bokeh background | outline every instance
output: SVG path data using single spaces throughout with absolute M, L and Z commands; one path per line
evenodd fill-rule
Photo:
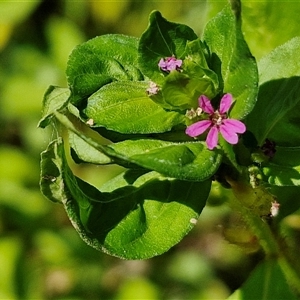
M 71 225 L 61 205 L 52 203 L 41 195 L 39 188 L 39 166 L 40 154 L 46 147 L 54 133 L 51 129 L 36 129 L 41 113 L 41 105 L 44 92 L 50 84 L 66 87 L 65 68 L 70 51 L 77 45 L 95 36 L 110 33 L 120 33 L 139 37 L 147 26 L 149 13 L 155 9 L 160 11 L 168 20 L 187 24 L 200 36 L 206 21 L 220 11 L 227 1 L 186 0 L 182 1 L 123 0 L 117 1 L 82 1 L 60 0 L 10 1 L 0 0 L 0 299 L 177 299 L 226 299 L 232 291 L 240 286 L 262 257 L 255 240 L 243 222 L 242 217 L 232 213 L 224 202 L 231 196 L 229 192 L 216 186 L 196 227 L 184 240 L 165 254 L 145 261 L 125 261 L 102 254 L 83 243 Z M 277 46 L 299 34 L 300 1 L 250 0 L 243 3 L 243 29 L 252 53 L 259 59 Z M 109 167 L 74 166 L 77 175 L 97 186 L 115 175 L 118 169 Z

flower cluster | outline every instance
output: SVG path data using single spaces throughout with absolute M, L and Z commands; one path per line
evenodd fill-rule
M 192 137 L 196 137 L 200 135 L 209 129 L 208 136 L 207 134 L 206 142 L 208 149 L 212 150 L 217 146 L 218 140 L 218 136 L 219 132 L 228 143 L 232 144 L 236 144 L 238 141 L 238 133 L 243 133 L 246 131 L 246 127 L 241 121 L 227 118 L 227 113 L 230 108 L 232 104 L 232 95 L 227 93 L 221 98 L 219 109 L 215 110 L 212 106 L 210 101 L 207 97 L 203 95 L 199 97 L 199 107 L 208 115 L 208 119 L 202 120 L 195 123 L 187 127 L 186 134 Z
M 156 83 L 151 81 L 149 84 L 149 86 L 146 91 L 147 91 L 147 92 L 149 96 L 154 95 L 156 95 L 158 93 L 159 89 L 159 88 Z
M 170 72 L 173 70 L 179 70 L 182 65 L 182 60 L 178 59 L 177 60 L 175 56 L 170 56 L 172 57 L 163 58 L 162 57 L 158 64 L 158 65 L 161 70 L 166 72 Z

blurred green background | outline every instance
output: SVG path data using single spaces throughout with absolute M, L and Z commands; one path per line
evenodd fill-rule
M 244 280 L 262 257 L 255 241 L 238 215 L 233 214 L 224 203 L 230 194 L 215 185 L 207 206 L 194 230 L 179 244 L 162 256 L 143 261 L 123 261 L 98 252 L 84 244 L 70 224 L 61 205 L 52 203 L 41 195 L 38 184 L 40 152 L 46 148 L 54 132 L 51 128 L 47 130 L 37 129 L 43 95 L 49 84 L 66 87 L 65 69 L 69 53 L 77 45 L 95 36 L 110 33 L 121 33 L 139 37 L 147 26 L 149 13 L 157 8 L 168 20 L 187 24 L 200 35 L 206 22 L 221 9 L 226 1 L 213 1 L 209 4 L 204 0 L 166 1 L 143 1 L 131 0 L 109 1 L 72 1 L 68 0 L 38 1 L 0 1 L 0 299 L 179 299 L 226 299 Z M 277 46 L 297 35 L 299 26 L 297 19 L 300 14 L 300 3 L 296 1 L 243 1 L 244 30 L 246 38 L 253 53 L 258 59 Z M 77 175 L 98 186 L 116 174 L 119 169 L 108 167 L 89 167 L 73 166 Z

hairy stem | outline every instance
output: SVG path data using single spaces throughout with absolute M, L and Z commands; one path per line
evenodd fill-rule
M 258 239 L 267 257 L 267 258 L 276 259 L 289 284 L 300 294 L 300 274 L 295 268 L 293 263 L 289 259 L 288 248 L 283 246 L 280 238 L 275 231 L 273 231 L 267 221 L 263 218 L 267 212 L 266 208 L 271 204 L 273 197 L 263 188 L 254 189 L 251 186 L 244 182 L 239 181 L 235 181 L 230 178 L 226 178 L 227 182 L 231 185 L 235 197 L 231 200 L 230 205 L 242 214 L 252 231 Z

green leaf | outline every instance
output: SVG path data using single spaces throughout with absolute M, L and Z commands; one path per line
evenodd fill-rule
M 61 141 L 53 141 L 47 149 L 47 156 L 57 163 L 58 173 L 50 173 L 56 176 L 56 180 L 60 180 L 64 183 L 60 187 L 60 195 L 55 192 L 54 197 L 51 193 L 52 189 L 44 187 L 45 196 L 52 198 L 57 197 L 63 204 L 72 223 L 83 240 L 91 246 L 108 254 L 128 259 L 146 259 L 165 252 L 181 240 L 193 227 L 205 204 L 210 189 L 211 181 L 196 183 L 171 179 L 154 172 L 144 174 L 140 171 L 128 171 L 113 179 L 102 187 L 101 191 L 76 177 L 72 173 L 66 162 Z M 44 181 L 45 185 L 50 182 Z
M 50 200 L 54 202 L 61 202 L 62 200 L 63 178 L 62 180 L 61 172 L 63 148 L 57 146 L 63 142 L 59 140 L 60 141 L 55 141 L 49 144 L 46 150 L 41 153 L 41 168 L 40 183 L 40 187 L 42 194 Z
M 162 83 L 164 79 L 163 73 L 159 69 L 158 64 L 161 58 L 169 57 L 174 55 L 178 58 L 183 58 L 185 54 L 186 42 L 197 39 L 197 36 L 191 28 L 185 25 L 170 22 L 163 18 L 160 12 L 154 10 L 149 17 L 149 25 L 145 32 L 141 36 L 138 49 L 139 53 L 139 65 L 143 73 L 153 80 L 155 82 Z
M 124 80 L 131 80 L 136 81 L 143 80 L 143 76 L 137 67 L 137 50 L 138 40 L 137 38 L 121 35 L 113 34 L 96 37 L 76 47 L 71 54 L 69 58 L 66 72 L 67 74 L 68 83 L 72 92 L 71 104 L 72 103 L 77 106 L 82 104 L 82 101 L 95 92 L 104 85 L 113 81 Z
M 207 63 L 207 59 L 209 59 L 209 51 L 200 39 L 198 39 L 187 43 L 187 50 L 186 48 L 187 55 L 183 67 L 184 72 L 186 72 L 193 81 L 194 87 L 197 92 L 198 96 L 203 94 L 212 100 L 219 92 L 219 82 L 218 75 L 214 71 L 210 69 Z M 198 108 L 198 102 L 197 105 Z
M 298 18 L 300 11 L 299 2 L 294 0 L 280 1 L 275 2 L 267 0 L 257 2 L 251 1 L 243 1 L 243 27 L 244 33 L 249 43 L 250 49 L 252 49 L 256 57 L 262 57 L 270 52 L 278 46 L 299 35 Z M 295 66 L 300 63 L 295 60 Z
M 272 160 L 263 167 L 263 173 L 267 176 L 269 184 L 280 186 L 300 186 L 300 147 L 276 147 L 276 152 Z
M 272 161 L 272 163 L 280 165 L 296 167 L 294 166 L 300 166 L 300 147 L 283 147 L 277 146 L 276 148 L 276 152 L 274 156 L 271 161 Z
M 189 60 L 194 62 L 194 63 L 200 67 L 205 69 L 216 75 L 211 69 L 210 71 L 207 61 L 208 58 L 209 60 L 209 50 L 206 45 L 202 42 L 200 38 L 197 38 L 197 39 L 190 41 L 187 42 L 186 49 L 186 56 L 187 54 Z
M 164 252 L 177 243 L 193 228 L 195 222 L 204 206 L 210 189 L 210 181 L 205 181 L 201 183 L 194 183 L 176 180 L 168 180 L 156 173 L 148 173 L 136 180 L 133 185 L 138 187 L 139 191 L 136 196 L 137 206 L 114 229 L 107 235 L 105 240 L 111 251 L 122 253 L 123 257 L 134 259 L 143 259 L 158 255 Z M 126 177 L 126 172 L 121 178 L 122 182 Z
M 231 118 L 242 119 L 250 113 L 254 106 L 256 101 L 258 81 L 257 67 L 255 59 L 252 56 L 242 34 L 240 17 L 235 15 L 228 4 L 218 15 L 209 21 L 205 28 L 203 38 L 210 50 L 211 54 L 211 59 L 209 63 L 210 68 L 218 74 L 220 83 L 224 93 L 231 93 L 235 101 L 230 114 Z
M 93 119 L 95 126 L 102 126 L 107 129 L 116 131 L 120 133 L 134 134 L 137 133 L 143 134 L 152 133 L 159 133 L 171 130 L 174 126 L 185 122 L 185 116 L 175 112 L 167 112 L 159 105 L 154 102 L 147 96 L 146 91 L 148 84 L 144 82 L 114 82 L 103 87 L 89 98 L 88 101 L 87 106 L 84 112 L 89 118 Z
M 76 134 L 72 133 L 74 132 L 69 131 L 69 142 L 71 149 L 71 153 L 74 161 L 76 162 L 80 162 L 98 164 L 108 164 L 112 163 L 112 159 L 98 150 L 93 147 L 80 137 Z
M 228 298 L 228 300 L 241 300 L 264 299 L 287 299 L 294 300 L 298 299 L 295 295 L 291 290 L 283 273 L 279 265 L 276 261 L 272 260 L 266 260 L 258 265 L 258 266 L 251 275 L 243 286 Z
M 300 38 L 296 38 L 277 48 L 259 62 L 260 86 L 257 103 L 254 109 L 247 119 L 247 126 L 249 130 L 253 132 L 260 146 L 263 144 L 266 138 L 273 140 L 279 145 L 284 146 L 300 146 L 299 125 L 300 93 L 300 77 L 299 64 L 295 59 L 300 53 Z M 259 122 L 256 120 L 264 120 Z
M 211 151 L 207 149 L 206 145 L 202 142 L 194 142 L 176 143 L 158 140 L 142 139 L 140 140 L 126 141 L 110 145 L 107 147 L 114 149 L 119 155 L 127 156 L 129 161 L 148 169 L 156 171 L 170 177 L 172 177 L 183 180 L 198 181 L 202 181 L 211 177 L 217 170 L 221 162 L 222 158 L 221 152 L 219 150 Z
M 167 76 L 161 91 L 163 96 L 164 102 L 167 104 L 162 103 L 163 106 L 167 108 L 185 110 L 193 108 L 197 108 L 199 106 L 198 101 L 199 96 L 204 94 L 211 98 L 215 96 L 217 88 L 217 83 L 215 83 L 207 76 L 206 71 L 201 68 L 197 66 L 193 66 L 193 70 L 188 70 L 191 72 L 186 74 L 177 72 L 172 72 Z
M 50 86 L 45 93 L 43 100 L 43 105 L 42 118 L 39 122 L 38 127 L 44 128 L 49 125 L 51 119 L 55 111 L 59 110 L 67 105 L 70 94 L 70 90 L 66 88 L 62 88 L 53 86 Z
M 208 179 L 217 171 L 222 159 L 222 155 L 219 149 L 212 151 L 208 150 L 203 142 L 193 142 L 177 143 L 158 140 L 143 139 L 137 140 L 128 140 L 118 143 L 105 146 L 99 138 L 98 134 L 88 127 L 78 119 L 71 115 L 66 116 L 56 112 L 56 117 L 61 124 L 77 135 L 92 147 L 121 164 L 135 164 L 148 169 L 156 171 L 170 177 L 173 177 L 181 180 L 202 181 Z M 99 156 L 99 163 L 103 163 L 103 157 Z
M 248 131 L 249 129 L 255 136 L 259 145 L 262 145 L 267 138 L 276 142 L 277 145 L 286 146 L 300 146 L 299 125 L 300 93 L 300 77 L 291 77 L 267 82 L 260 86 L 257 105 L 248 117 L 246 122 Z
M 267 165 L 269 166 L 263 167 L 263 171 L 264 175 L 268 177 L 268 182 L 273 185 L 284 186 L 300 186 L 300 166 L 292 168 L 293 167 L 287 167 L 279 165 L 271 164 L 271 163 Z
M 300 55 L 300 37 L 295 37 L 286 43 L 276 48 L 271 52 L 260 60 L 258 63 L 259 77 L 259 81 L 260 85 L 266 82 L 273 80 L 292 77 L 293 76 L 300 76 L 300 62 L 294 58 Z
M 55 114 L 56 119 L 67 129 L 71 132 L 75 134 L 79 137 L 85 142 L 96 150 L 100 152 L 108 157 L 112 157 L 117 158 L 121 160 L 125 160 L 126 162 L 126 157 L 117 154 L 113 149 L 109 148 L 103 144 L 103 139 L 97 132 L 93 130 L 84 123 L 80 121 L 81 120 L 70 113 L 66 112 L 65 115 L 61 113 L 56 111 Z M 102 162 L 105 159 L 102 155 L 98 160 Z

